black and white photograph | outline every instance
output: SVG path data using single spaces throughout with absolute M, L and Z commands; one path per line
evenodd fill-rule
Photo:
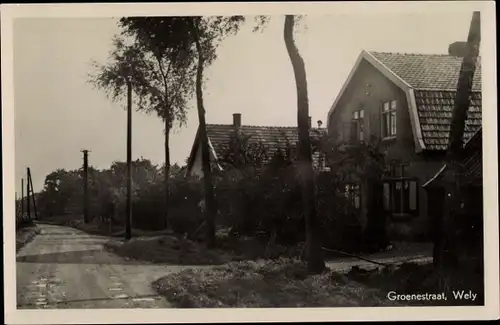
M 477 1 L 403 2 L 74 4 L 2 5 L 2 94 L 4 273 L 5 312 L 7 324 L 61 323 L 230 322 L 254 321 L 499 319 L 498 195 L 495 3 Z

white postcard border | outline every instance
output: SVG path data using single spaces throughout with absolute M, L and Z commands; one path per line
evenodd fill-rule
M 2 83 L 3 175 L 4 255 L 5 320 L 7 324 L 49 324 L 82 323 L 175 323 L 196 322 L 200 323 L 239 322 L 272 322 L 331 321 L 338 320 L 349 321 L 444 320 L 499 319 L 499 268 L 498 199 L 497 127 L 496 54 L 495 3 L 491 1 L 396 1 L 375 2 L 345 2 L 317 3 L 313 2 L 237 3 L 106 4 L 73 4 L 1 5 Z M 347 14 L 351 13 L 372 15 L 378 12 L 450 12 L 450 10 L 471 12 L 475 10 L 481 11 L 482 27 L 481 54 L 482 59 L 483 151 L 484 184 L 485 274 L 485 306 L 471 307 L 364 307 L 338 308 L 228 309 L 170 309 L 166 310 L 144 309 L 131 309 L 109 310 L 102 309 L 82 310 L 16 310 L 15 239 L 15 219 L 14 198 L 14 95 L 13 72 L 13 22 L 15 18 L 41 17 L 54 18 L 145 16 L 162 15 L 247 15 L 266 14 L 270 15 L 289 14 Z

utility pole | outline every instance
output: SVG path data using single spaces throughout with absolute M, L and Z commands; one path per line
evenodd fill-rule
M 30 199 L 30 195 L 29 178 L 29 168 L 27 168 L 27 180 L 26 184 L 27 196 L 27 214 L 29 219 L 31 219 L 31 214 Z
M 36 207 L 35 193 L 34 190 L 32 180 L 30 169 L 28 166 L 27 170 L 28 174 L 28 192 L 32 193 L 31 194 L 33 204 L 34 216 L 35 219 L 39 219 L 38 218 Z M 30 202 L 27 203 L 30 204 Z
M 129 76 L 127 79 L 127 189 L 126 212 L 126 224 L 125 239 L 127 240 L 132 238 L 131 230 L 132 208 L 132 167 L 131 163 L 132 149 L 132 86 L 131 81 Z
M 20 199 L 21 205 L 21 219 L 24 215 L 24 180 L 22 177 L 21 182 L 21 201 Z
M 88 154 L 89 150 L 84 149 L 83 151 L 82 149 L 83 155 L 83 166 L 84 196 L 83 208 L 84 218 L 84 223 L 88 223 L 89 221 L 89 208 L 88 187 Z

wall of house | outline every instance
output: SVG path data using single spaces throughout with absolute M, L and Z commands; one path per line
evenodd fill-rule
M 190 175 L 192 176 L 201 177 L 199 178 L 203 177 L 202 165 L 201 152 L 201 146 L 198 146 L 194 160 L 190 171 Z
M 363 61 L 337 106 L 338 112 L 332 115 L 329 125 L 329 133 L 339 140 L 349 140 L 352 113 L 362 107 L 364 108 L 364 127 L 365 141 L 371 137 L 381 138 L 381 113 L 383 102 L 394 99 L 397 101 L 396 118 L 396 138 L 381 140 L 387 161 L 408 164 L 405 168 L 405 175 L 419 179 L 418 201 L 419 215 L 414 217 L 406 216 L 393 217 L 389 223 L 389 234 L 394 238 L 399 237 L 408 238 L 419 237 L 427 232 L 429 222 L 428 218 L 427 193 L 421 186 L 441 168 L 445 157 L 439 154 L 428 155 L 416 153 L 413 132 L 405 93 L 366 61 Z M 361 222 L 366 225 L 366 208 L 363 203 L 361 214 Z
M 193 164 L 189 173 L 191 177 L 192 176 L 203 178 L 202 161 L 201 145 L 199 145 L 196 152 L 194 159 Z M 212 150 L 209 150 L 209 154 L 210 160 L 213 163 L 215 160 Z

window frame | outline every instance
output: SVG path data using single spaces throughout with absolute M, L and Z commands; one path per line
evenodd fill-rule
M 397 134 L 397 112 L 398 102 L 394 97 L 393 99 L 383 100 L 381 106 L 381 137 L 384 141 L 384 139 L 391 139 L 396 138 Z M 386 111 L 386 104 L 388 108 Z M 386 124 L 386 123 L 388 123 L 388 128 Z M 385 120 L 388 119 L 388 122 Z
M 354 182 L 346 182 L 344 185 L 344 192 L 348 201 L 350 205 L 351 211 L 359 212 L 362 208 L 362 193 L 361 184 Z M 355 200 L 357 196 L 359 202 L 357 207 L 356 205 L 356 201 Z
M 384 212 L 389 213 L 394 216 L 419 216 L 419 205 L 420 201 L 419 192 L 419 179 L 415 177 L 397 177 L 395 178 L 387 179 L 383 180 L 383 189 L 384 201 L 383 208 Z M 399 200 L 400 202 L 399 207 L 396 207 L 396 186 L 399 182 L 404 189 L 404 183 L 408 183 L 408 196 L 409 197 L 405 198 L 405 191 L 400 191 L 400 196 Z M 415 208 L 412 210 L 410 204 L 411 200 L 411 183 L 415 183 Z M 386 200 L 385 195 L 386 191 L 385 187 L 387 183 L 389 187 L 389 208 L 386 207 Z M 408 202 L 408 207 L 406 211 L 405 201 Z
M 350 133 L 351 140 L 358 142 L 364 142 L 365 140 L 365 110 L 363 106 L 360 106 L 358 109 L 354 110 L 351 114 L 351 135 Z M 362 134 L 362 139 L 361 137 Z

